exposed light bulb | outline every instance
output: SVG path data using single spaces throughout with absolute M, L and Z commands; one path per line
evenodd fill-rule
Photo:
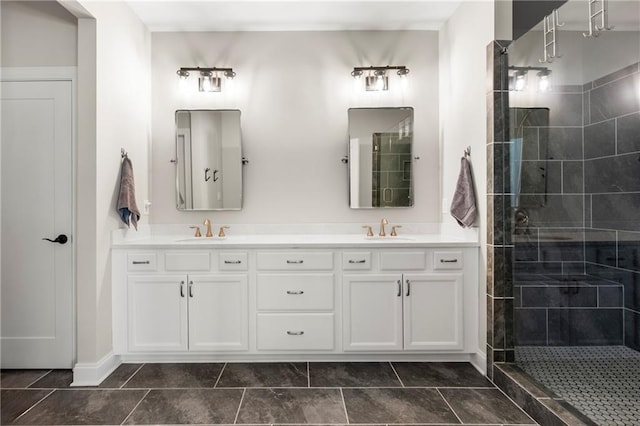
M 550 90 L 550 83 L 549 76 L 551 72 L 547 69 L 545 69 L 537 73 L 538 79 L 538 91 L 541 92 L 546 92 Z
M 522 72 L 520 72 L 515 74 L 515 85 L 514 89 L 517 91 L 523 91 L 526 87 L 526 73 Z

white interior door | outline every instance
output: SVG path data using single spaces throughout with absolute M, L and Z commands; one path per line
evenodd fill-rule
M 2 198 L 1 219 L 1 368 L 72 368 L 74 354 L 73 255 L 71 234 L 73 222 L 72 125 L 72 81 L 1 82 L 1 191 Z M 43 238 L 55 239 L 59 234 L 69 237 L 66 243 L 47 242 Z

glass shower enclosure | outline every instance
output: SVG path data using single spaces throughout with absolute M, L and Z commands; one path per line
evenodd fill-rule
M 543 22 L 515 41 L 508 47 L 510 158 L 505 173 L 511 184 L 515 345 L 516 363 L 522 370 L 599 425 L 640 424 L 640 190 L 640 1 L 606 1 L 570 0 Z

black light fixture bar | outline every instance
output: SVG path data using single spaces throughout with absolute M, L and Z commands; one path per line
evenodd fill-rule
M 181 71 L 185 71 L 212 72 L 228 72 L 233 73 L 233 69 L 231 68 L 221 68 L 215 67 L 211 68 L 191 67 L 182 67 L 178 70 Z
M 539 67 L 527 66 L 523 67 L 517 66 L 509 66 L 509 70 L 520 71 L 548 71 L 550 70 L 546 67 Z

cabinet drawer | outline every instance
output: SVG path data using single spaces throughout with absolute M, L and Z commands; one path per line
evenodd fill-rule
M 257 268 L 260 270 L 332 270 L 334 266 L 333 263 L 333 252 L 300 252 L 293 251 L 289 252 L 261 252 L 257 253 Z
M 224 271 L 246 271 L 248 268 L 248 256 L 246 252 L 229 252 L 225 253 L 220 253 L 218 259 L 218 266 L 219 270 Z
M 316 313 L 314 314 L 257 314 L 257 350 L 334 350 L 334 315 L 330 313 Z
M 342 262 L 344 270 L 371 270 L 371 252 L 344 252 L 342 258 L 343 262 Z
M 462 252 L 458 251 L 435 251 L 434 254 L 434 270 L 458 270 L 463 268 L 463 256 Z
M 169 252 L 165 254 L 165 269 L 168 271 L 186 271 L 190 272 L 199 271 L 209 271 L 211 266 L 210 263 L 210 252 Z
M 257 305 L 259 310 L 333 310 L 334 298 L 334 274 L 296 274 L 294 275 L 257 275 Z
M 380 270 L 398 270 L 402 271 L 411 270 L 422 270 L 426 268 L 426 255 L 425 251 L 384 251 L 380 253 Z
M 132 272 L 153 271 L 157 270 L 157 253 L 127 253 L 127 271 Z

